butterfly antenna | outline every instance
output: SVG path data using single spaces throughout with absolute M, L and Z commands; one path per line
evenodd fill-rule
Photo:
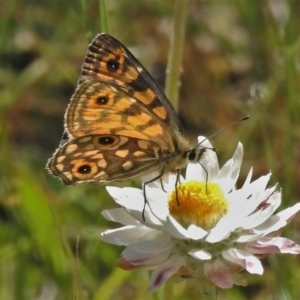
M 227 125 L 219 130 L 208 137 L 206 138 L 198 144 L 198 146 L 205 141 L 212 138 L 213 137 L 219 134 L 225 130 L 239 123 L 248 119 L 249 119 L 250 116 L 248 115 L 246 116 L 245 116 Z M 214 147 L 212 150 L 216 150 Z

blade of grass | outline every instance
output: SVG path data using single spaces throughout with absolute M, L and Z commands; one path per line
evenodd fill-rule
M 93 33 L 92 35 L 91 29 L 90 31 L 89 28 L 87 16 L 88 16 L 87 9 L 87 4 L 86 0 L 81 0 L 82 16 L 83 27 L 84 27 L 86 34 L 87 39 L 90 41 L 92 38 Z
M 34 180 L 34 176 L 29 172 L 25 172 L 22 170 L 18 177 L 18 188 L 21 199 L 20 207 L 23 213 L 24 219 L 38 248 L 41 257 L 45 259 L 45 261 L 49 262 L 54 271 L 58 277 L 62 278 L 68 273 L 67 258 L 64 251 L 62 242 L 57 231 L 56 225 L 45 194 L 40 187 Z
M 111 299 L 111 297 L 119 286 L 129 277 L 131 276 L 131 273 L 120 269 L 116 268 L 110 275 L 99 287 L 95 292 L 93 298 L 93 300 L 102 300 Z

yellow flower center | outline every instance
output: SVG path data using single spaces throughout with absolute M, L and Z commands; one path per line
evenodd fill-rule
M 192 224 L 199 226 L 205 229 L 210 229 L 215 226 L 215 225 L 221 217 L 227 213 L 228 209 L 228 201 L 224 198 L 224 194 L 219 185 L 215 183 L 208 182 L 210 183 L 203 182 L 191 181 L 186 183 L 178 184 L 169 197 L 169 212 L 179 223 L 185 227 L 187 227 Z M 177 195 L 175 194 L 177 189 Z

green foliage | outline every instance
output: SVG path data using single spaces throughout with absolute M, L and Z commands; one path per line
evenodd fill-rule
M 174 1 L 103 0 L 53 1 L 12 0 L 1 3 L 0 34 L 0 248 L 0 300 L 23 299 L 145 299 L 153 296 L 146 294 L 148 279 L 142 271 L 126 272 L 115 267 L 122 248 L 101 242 L 100 232 L 115 225 L 108 222 L 101 216 L 101 210 L 115 206 L 103 186 L 88 185 L 65 187 L 50 176 L 44 168 L 47 160 L 58 145 L 63 128 L 63 114 L 76 85 L 80 66 L 86 51 L 87 44 L 96 33 L 107 30 L 129 47 L 159 82 L 163 85 L 174 12 Z M 245 115 L 250 115 L 250 120 L 223 132 L 211 140 L 223 163 L 231 155 L 239 139 L 244 144 L 245 156 L 241 172 L 241 184 L 250 167 L 254 167 L 254 178 L 272 170 L 274 180 L 283 190 L 283 208 L 298 202 L 300 191 L 300 150 L 299 100 L 300 90 L 300 6 L 298 1 L 213 1 L 188 1 L 178 112 L 188 133 L 193 138 L 200 134 L 207 136 Z M 286 255 L 275 255 L 264 260 L 265 272 L 263 276 L 249 276 L 250 286 L 220 292 L 219 299 L 299 299 L 299 258 Z M 291 222 L 285 235 L 299 244 L 299 216 Z M 184 283 L 174 285 L 173 299 L 184 299 Z M 132 185 L 140 185 L 137 179 Z M 161 296 L 159 291 L 153 298 Z

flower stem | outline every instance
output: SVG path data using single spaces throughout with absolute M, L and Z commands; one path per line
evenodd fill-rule
M 204 282 L 192 280 L 187 280 L 186 285 L 186 298 L 192 300 L 192 299 L 211 300 L 216 300 L 217 298 L 216 293 L 216 289 L 214 285 L 211 285 Z
M 109 26 L 108 17 L 108 13 L 105 0 L 99 0 L 99 6 L 100 14 L 99 12 L 100 20 L 99 24 L 102 32 L 110 33 L 109 32 Z
M 201 294 L 202 298 L 200 299 L 205 300 L 210 300 L 215 299 L 213 300 L 217 299 L 216 296 L 216 290 L 215 286 L 211 285 L 208 285 L 204 284 L 200 287 L 201 289 Z
M 175 10 L 171 35 L 170 45 L 170 49 L 168 61 L 167 75 L 166 80 L 166 95 L 171 102 L 175 110 L 178 111 L 178 103 L 179 85 L 180 69 L 182 61 L 182 56 L 184 44 L 185 27 L 187 14 L 187 8 L 188 0 L 176 0 L 174 10 Z
M 174 297 L 173 292 L 173 282 L 170 282 L 169 280 L 167 281 L 166 281 L 163 287 L 163 293 L 162 300 L 166 300 L 175 298 Z

